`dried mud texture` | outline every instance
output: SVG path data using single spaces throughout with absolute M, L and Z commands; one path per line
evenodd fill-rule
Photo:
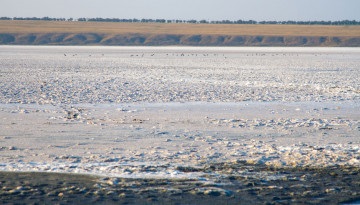
M 209 184 L 205 181 L 186 179 L 129 179 L 109 177 L 99 177 L 88 175 L 20 172 L 0 172 L 0 203 L 5 204 L 92 204 L 209 204 L 335 204 L 343 203 L 350 204 L 360 200 L 360 184 L 359 167 L 330 167 L 323 169 L 272 169 L 267 167 L 242 164 L 212 164 L 206 170 L 210 172 L 219 171 L 231 172 L 245 170 L 249 172 L 272 176 L 271 180 L 260 179 L 252 176 L 230 175 L 226 178 L 219 178 L 215 184 Z M 189 172 L 197 170 L 186 168 Z M 182 166 L 181 170 L 186 171 Z

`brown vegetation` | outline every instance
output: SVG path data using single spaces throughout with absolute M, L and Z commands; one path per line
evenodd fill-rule
M 335 26 L 313 25 L 258 25 L 236 24 L 196 24 L 130 23 L 97 22 L 37 21 L 9 21 L 5 20 L 0 22 L 0 44 L 33 44 L 37 45 L 44 44 L 71 45 L 167 45 L 234 46 L 360 46 L 360 26 Z

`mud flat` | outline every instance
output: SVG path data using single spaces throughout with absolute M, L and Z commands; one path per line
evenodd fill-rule
M 182 202 L 187 204 L 200 200 L 205 204 L 211 202 L 216 204 L 226 200 L 228 204 L 245 203 L 328 203 L 333 204 L 359 200 L 360 132 L 359 76 L 360 50 L 356 48 L 233 48 L 157 47 L 56 47 L 2 46 L 0 56 L 0 165 L 1 199 L 5 203 L 26 201 L 38 204 L 40 199 L 58 203 L 76 202 L 81 199 L 85 202 L 112 203 L 118 202 L 151 204 L 156 203 Z
M 175 204 L 359 204 L 358 194 L 360 190 L 358 176 L 359 168 L 335 167 L 320 169 L 270 169 L 264 166 L 254 166 L 243 164 L 219 164 L 206 167 L 210 173 L 216 170 L 240 169 L 256 173 L 265 173 L 278 178 L 268 181 L 254 177 L 247 177 L 232 175 L 219 179 L 217 184 L 209 184 L 193 179 L 173 179 L 169 178 L 155 179 L 142 179 L 107 177 L 100 177 L 88 175 L 29 172 L 0 172 L 1 185 L 0 198 L 3 204 L 19 203 L 30 204 L 42 203 L 61 204 Z

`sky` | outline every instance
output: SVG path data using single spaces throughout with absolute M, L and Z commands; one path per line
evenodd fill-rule
M 360 0 L 0 0 L 0 17 L 44 17 L 46 16 L 54 18 L 78 18 L 82 17 L 93 18 L 99 17 L 104 18 L 135 18 L 140 19 L 145 18 L 174 20 L 172 19 L 189 20 L 253 20 L 260 21 L 264 20 L 269 21 L 273 20 L 277 21 L 290 20 L 304 21 L 313 20 L 335 21 L 340 20 L 355 20 L 360 21 Z

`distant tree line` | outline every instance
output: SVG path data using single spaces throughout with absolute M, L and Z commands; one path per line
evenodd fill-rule
M 44 17 L 40 18 L 36 17 L 25 17 L 27 18 L 20 17 L 16 17 L 12 18 L 8 17 L 0 17 L 0 20 L 32 20 L 49 21 L 69 21 L 71 19 L 72 22 L 73 19 L 71 17 L 70 19 L 62 18 L 56 18 Z
M 40 18 L 36 17 L 16 17 L 12 18 L 8 17 L 0 17 L 0 20 L 30 20 L 53 21 L 70 21 L 93 22 L 115 22 L 138 23 L 177 23 L 200 24 L 284 24 L 307 25 L 360 25 L 360 21 L 352 20 L 330 21 L 271 21 L 266 21 L 244 20 L 234 20 L 236 21 L 228 20 L 215 21 L 199 20 L 177 20 L 155 19 L 131 19 L 109 18 L 80 18 L 76 19 L 72 18 L 56 18 L 44 17 Z

